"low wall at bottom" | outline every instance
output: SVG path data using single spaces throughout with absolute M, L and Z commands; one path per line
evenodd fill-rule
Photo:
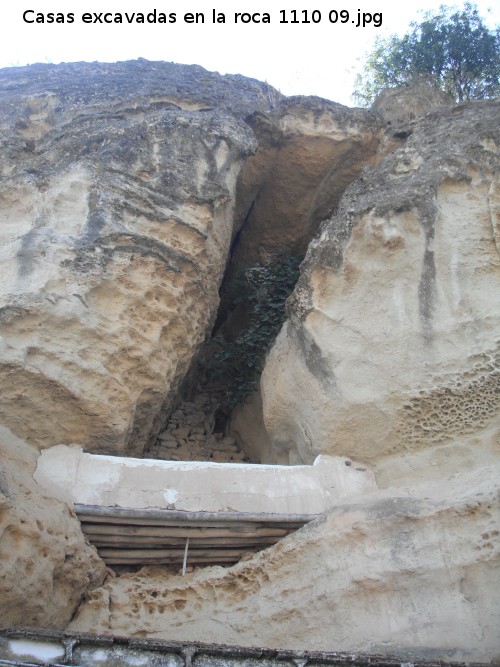
M 267 667 L 386 667 L 446 667 L 450 665 L 457 667 L 480 667 L 482 663 L 450 663 L 429 660 L 411 661 L 408 656 L 383 656 L 326 652 L 294 651 L 147 640 L 129 639 L 121 637 L 108 637 L 89 635 L 76 635 L 17 629 L 0 630 L 0 666 L 10 666 L 27 667 L 31 666 L 56 667 L 69 666 L 82 667 Z

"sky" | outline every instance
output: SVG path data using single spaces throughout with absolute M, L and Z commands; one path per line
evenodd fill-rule
M 103 61 L 108 62 L 141 58 L 200 65 L 211 71 L 244 75 L 266 81 L 286 95 L 304 94 L 321 96 L 347 105 L 353 105 L 351 97 L 355 75 L 377 35 L 404 34 L 412 20 L 419 20 L 419 12 L 437 8 L 436 0 L 401 1 L 395 0 L 338 0 L 305 2 L 245 0 L 119 0 L 19 0 L 4 3 L 0 20 L 0 67 L 20 66 L 37 62 Z M 176 23 L 158 24 L 83 23 L 81 16 L 87 12 L 94 21 L 94 13 L 149 13 L 156 9 L 156 13 L 175 14 Z M 476 4 L 490 26 L 500 23 L 500 0 L 478 0 Z M 26 23 L 22 16 L 26 10 L 28 20 L 51 12 L 74 13 L 74 23 Z M 202 13 L 205 23 L 190 23 L 183 19 L 187 13 Z M 237 14 L 260 14 L 261 22 L 243 23 Z M 213 10 L 224 15 L 225 23 L 213 23 Z M 269 15 L 270 23 L 262 22 L 265 12 Z M 301 22 L 292 23 L 293 17 Z

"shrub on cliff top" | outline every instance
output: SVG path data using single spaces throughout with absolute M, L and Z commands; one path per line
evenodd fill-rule
M 374 49 L 368 54 L 362 72 L 357 76 L 353 98 L 364 106 L 369 106 L 381 90 L 388 87 L 406 86 L 424 82 L 440 88 L 458 102 L 473 99 L 491 98 L 500 94 L 500 27 L 489 29 L 479 14 L 477 6 L 466 2 L 461 10 L 441 5 L 437 12 L 426 12 L 421 22 L 410 23 L 410 31 L 400 38 L 396 35 L 376 40 Z

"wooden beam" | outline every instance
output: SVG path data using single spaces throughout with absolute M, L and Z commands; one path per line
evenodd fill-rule
M 259 523 L 255 522 L 235 521 L 224 520 L 220 521 L 212 520 L 180 520 L 170 519 L 156 520 L 135 518 L 105 517 L 88 517 L 77 515 L 82 525 L 96 524 L 132 526 L 153 526 L 177 528 L 182 528 L 188 526 L 192 528 L 216 528 L 225 529 L 229 527 L 236 529 L 248 530 L 249 526 L 261 528 L 276 528 L 286 530 L 297 530 L 308 522 L 276 522 L 278 521 L 267 522 L 263 521 Z
M 75 504 L 75 509 L 82 524 L 82 529 L 108 565 L 177 565 L 183 563 L 186 542 L 189 538 L 189 564 L 235 564 L 244 554 L 252 554 L 272 544 L 318 516 L 309 515 L 261 513 L 257 514 L 234 512 L 186 512 L 174 510 L 133 509 Z
M 182 559 L 172 558 L 161 558 L 147 561 L 134 559 L 106 558 L 106 564 L 110 566 L 117 565 L 126 565 L 149 566 L 153 565 L 172 566 L 179 567 L 182 563 Z M 239 557 L 233 557 L 203 558 L 194 557 L 189 559 L 189 565 L 202 565 L 206 566 L 213 565 L 234 565 L 240 560 L 241 556 Z
M 126 555 L 122 556 L 117 555 L 106 559 L 106 563 L 114 562 L 116 564 L 119 562 L 124 564 L 133 563 L 143 565 L 148 565 L 160 563 L 165 563 L 182 564 L 184 554 L 184 550 L 181 556 L 177 555 L 169 556 L 165 555 L 161 556 L 152 557 L 145 559 Z M 236 564 L 244 555 L 252 555 L 259 551 L 242 551 L 238 553 L 229 555 L 204 555 L 194 554 L 189 556 L 189 564 L 200 563 L 208 563 L 208 564 L 224 562 Z
M 262 528 L 254 524 L 246 525 L 227 525 L 223 528 L 213 528 L 208 526 L 203 528 L 187 526 L 181 527 L 151 526 L 136 526 L 116 524 L 95 524 L 82 522 L 82 529 L 88 536 L 97 539 L 102 535 L 107 536 L 128 536 L 175 537 L 183 538 L 190 537 L 209 537 L 244 536 L 249 535 L 267 537 L 282 537 L 287 535 L 294 527 L 278 528 L 274 526 Z
M 180 549 L 122 549 L 104 548 L 98 550 L 99 554 L 104 560 L 114 558 L 121 558 L 136 559 L 142 562 L 147 562 L 153 559 L 160 558 L 179 558 L 181 562 L 184 557 L 184 548 Z M 245 551 L 245 549 L 229 549 L 202 549 L 190 550 L 190 560 L 196 556 L 215 560 L 218 557 L 230 558 L 231 557 L 239 558 Z
M 75 503 L 75 512 L 84 520 L 96 520 L 100 516 L 110 522 L 114 519 L 164 522 L 170 525 L 170 521 L 185 523 L 198 522 L 202 525 L 207 522 L 223 523 L 227 521 L 238 522 L 292 524 L 302 525 L 318 517 L 318 514 L 290 514 L 260 513 L 256 514 L 240 512 L 190 512 L 162 509 L 139 509 L 97 506 L 93 505 L 84 505 Z
M 232 537 L 195 538 L 157 537 L 145 537 L 107 536 L 92 537 L 88 536 L 94 546 L 99 547 L 103 547 L 118 548 L 122 546 L 129 547 L 140 547 L 144 546 L 154 548 L 183 546 L 188 538 L 190 541 L 190 549 L 205 546 L 242 546 L 255 545 L 259 546 L 272 545 L 279 541 L 280 537 L 267 537 L 253 536 L 241 537 L 237 535 Z

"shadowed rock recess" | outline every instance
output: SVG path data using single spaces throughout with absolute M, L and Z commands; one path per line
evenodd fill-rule
M 267 84 L 236 75 L 221 76 L 198 67 L 140 60 L 126 63 L 41 65 L 0 70 L 0 625 L 184 642 L 200 642 L 301 651 L 357 651 L 410 660 L 499 661 L 500 605 L 496 584 L 500 579 L 500 461 L 498 360 L 500 321 L 500 186 L 499 181 L 500 103 L 497 99 L 449 107 L 443 97 L 393 91 L 370 112 L 316 98 L 283 96 Z M 110 570 L 84 535 L 70 495 L 53 492 L 50 465 L 40 472 L 41 451 L 46 462 L 64 450 L 87 461 L 88 498 L 104 493 L 112 510 L 131 509 L 114 473 L 104 474 L 98 455 L 209 462 L 196 464 L 201 479 L 220 462 L 233 462 L 241 481 L 247 462 L 307 466 L 323 454 L 337 472 L 321 479 L 330 507 L 295 533 L 229 567 L 133 567 Z M 276 339 L 249 356 L 254 332 L 278 331 L 285 292 L 276 297 L 269 282 L 287 259 L 303 258 L 298 283 L 287 301 L 286 319 Z M 162 488 L 162 468 L 175 477 L 175 464 L 147 461 L 160 504 L 153 500 L 147 511 L 178 511 L 174 488 Z M 246 382 L 235 359 L 234 347 L 256 374 L 238 407 L 223 392 Z M 199 483 L 183 500 L 189 508 L 210 507 L 209 487 Z M 0 640 L 0 658 L 19 659 L 23 634 Z M 174 664 L 228 664 L 223 654 L 198 663 L 184 648 Z M 107 457 L 108 470 L 134 471 L 138 462 Z M 271 484 L 260 500 L 270 514 L 280 492 Z M 49 644 L 57 662 L 69 659 L 67 642 Z M 371 484 L 341 487 L 346 477 L 367 477 Z M 235 499 L 253 491 L 240 482 L 230 485 Z M 32 661 L 44 655 L 43 648 L 25 652 Z M 318 653 L 300 664 L 323 664 Z M 147 498 L 150 489 L 137 489 L 137 498 Z M 114 541 L 125 540 L 115 526 Z M 64 481 L 64 462 L 56 472 Z

